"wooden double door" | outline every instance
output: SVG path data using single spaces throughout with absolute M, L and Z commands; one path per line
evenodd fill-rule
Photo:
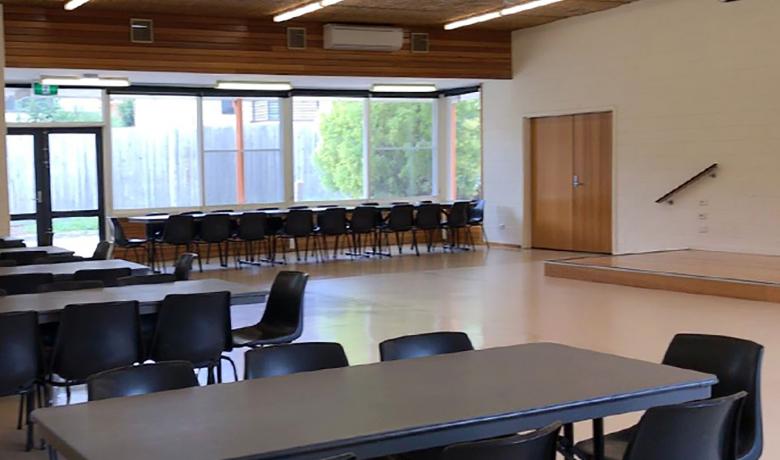
M 532 247 L 539 248 L 604 253 L 612 253 L 612 112 L 604 112 L 537 118 L 531 119 L 531 153 Z

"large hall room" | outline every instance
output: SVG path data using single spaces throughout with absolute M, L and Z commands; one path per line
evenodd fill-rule
M 780 275 L 780 113 L 780 0 L 0 0 L 0 113 L 0 332 L 0 460 L 780 460 Z

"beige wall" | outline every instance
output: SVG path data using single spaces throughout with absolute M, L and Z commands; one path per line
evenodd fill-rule
M 7 185 L 8 181 L 6 166 L 6 156 L 5 137 L 6 131 L 4 98 L 0 98 L 0 236 L 5 236 L 9 235 L 10 229 L 10 219 L 8 205 L 8 189 Z M 3 5 L 0 5 L 0 89 L 5 86 L 4 70 L 5 66 L 5 47 L 3 25 Z
M 522 117 L 607 109 L 615 110 L 615 252 L 633 252 L 685 247 L 780 254 L 780 41 L 780 0 L 753 0 L 725 3 L 714 0 L 641 0 L 633 4 L 516 33 L 513 37 L 514 80 L 510 84 L 486 82 L 485 197 L 495 203 L 487 212 L 488 228 L 500 226 L 506 219 L 500 206 L 507 204 L 526 232 L 493 232 L 499 242 L 529 241 L 527 212 L 516 198 L 523 195 L 517 184 L 525 153 Z M 715 161 L 722 165 L 717 179 L 707 178 L 679 196 L 674 206 L 654 204 L 655 199 Z M 510 199 L 493 193 L 513 192 Z M 501 126 L 487 126 L 491 119 Z

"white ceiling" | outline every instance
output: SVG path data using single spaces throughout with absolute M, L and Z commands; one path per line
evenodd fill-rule
M 196 87 L 213 87 L 218 80 L 239 81 L 290 82 L 295 88 L 316 89 L 332 89 L 369 90 L 373 84 L 380 83 L 413 84 L 425 83 L 436 85 L 438 89 L 447 89 L 479 85 L 482 80 L 452 79 L 430 79 L 396 78 L 303 76 L 209 74 L 156 72 L 110 71 L 63 69 L 41 69 L 5 68 L 6 83 L 29 83 L 39 80 L 41 76 L 80 76 L 86 74 L 97 74 L 103 77 L 128 77 L 133 85 L 189 86 Z

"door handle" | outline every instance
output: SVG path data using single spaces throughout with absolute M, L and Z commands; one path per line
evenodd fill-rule
M 582 182 L 580 182 L 580 179 L 578 175 L 574 175 L 573 178 L 573 187 L 576 187 L 583 186 L 586 185 Z
M 36 196 L 36 201 L 38 204 L 42 204 L 43 202 L 43 198 L 42 191 L 38 190 Z

